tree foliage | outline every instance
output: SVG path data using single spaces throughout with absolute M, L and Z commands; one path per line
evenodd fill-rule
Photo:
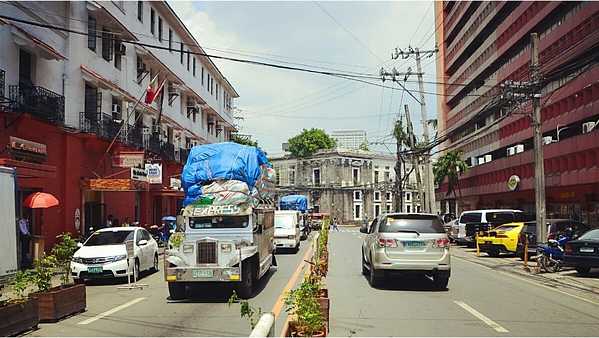
M 468 168 L 465 162 L 461 159 L 462 153 L 461 151 L 449 151 L 438 159 L 433 166 L 433 171 L 436 183 L 441 184 L 447 177 L 448 183 L 448 190 L 446 195 L 448 196 L 453 192 L 455 196 L 455 190 L 456 186 L 460 191 L 459 182 L 459 175 L 463 174 Z
M 288 140 L 289 146 L 289 152 L 296 157 L 305 157 L 310 156 L 319 150 L 326 149 L 331 149 L 335 147 L 336 143 L 324 130 L 313 128 L 309 130 L 305 129 L 299 134 L 293 137 Z
M 365 141 L 361 143 L 359 147 L 359 150 L 365 151 L 369 151 L 369 146 L 367 141 Z
M 243 136 L 235 134 L 232 134 L 231 137 L 231 141 L 240 144 L 250 146 L 258 147 L 258 142 L 256 141 L 251 140 L 248 136 Z

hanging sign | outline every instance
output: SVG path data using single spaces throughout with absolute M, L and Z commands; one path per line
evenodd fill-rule
M 139 167 L 143 166 L 144 162 L 144 152 L 122 151 L 121 152 L 114 154 L 112 158 L 112 166 L 115 167 L 125 167 L 123 168 Z
M 507 187 L 509 189 L 507 190 L 514 191 L 517 189 L 520 182 L 520 180 L 519 176 L 515 175 L 513 175 L 508 179 L 507 183 Z
M 133 180 L 147 182 L 148 180 L 148 173 L 146 169 L 135 168 L 131 168 L 131 179 Z
M 151 184 L 162 184 L 162 165 L 160 164 L 146 164 L 145 167 L 146 172 L 147 170 L 147 174 L 148 182 Z

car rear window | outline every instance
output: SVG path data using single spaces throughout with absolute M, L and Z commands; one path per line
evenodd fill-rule
M 595 229 L 590 231 L 589 231 L 579 237 L 579 239 L 584 240 L 599 240 L 599 229 Z
M 442 222 L 439 217 L 426 215 L 419 215 L 415 214 L 413 215 L 409 215 L 387 216 L 383 221 L 379 227 L 379 232 L 388 233 L 394 233 L 404 231 L 416 231 L 420 233 L 445 233 Z
M 460 223 L 480 223 L 482 218 L 482 214 L 480 213 L 464 213 L 460 218 Z
M 486 219 L 488 223 L 497 224 L 501 224 L 510 223 L 515 221 L 515 216 L 513 212 L 490 212 L 486 214 Z

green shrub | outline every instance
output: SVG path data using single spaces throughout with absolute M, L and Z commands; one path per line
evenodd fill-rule
M 69 233 L 64 233 L 56 237 L 62 239 L 52 249 L 51 253 L 54 258 L 54 262 L 56 267 L 61 274 L 61 282 L 63 286 L 68 284 L 70 280 L 71 270 L 71 261 L 74 254 L 78 249 L 76 240 L 72 238 Z

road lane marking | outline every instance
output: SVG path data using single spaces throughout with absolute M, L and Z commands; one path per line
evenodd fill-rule
M 99 314 L 93 317 L 77 323 L 79 325 L 86 325 L 94 322 L 98 320 L 111 315 L 126 308 L 135 304 L 147 298 L 143 297 L 139 297 L 119 306 L 113 308 L 109 310 Z
M 467 259 L 457 256 L 452 256 L 452 258 L 456 258 L 465 262 L 479 266 L 491 271 L 510 277 L 514 279 L 522 281 L 532 285 L 537 286 L 560 293 L 596 306 L 599 306 L 599 302 L 596 302 L 573 294 L 545 285 L 515 275 L 507 272 L 496 270 L 487 266 L 472 262 Z
M 476 310 L 467 304 L 461 301 L 454 301 L 454 303 L 461 307 L 468 312 L 485 323 L 496 331 L 502 333 L 508 333 L 509 331 L 497 323 Z
M 305 260 L 308 260 L 311 254 L 312 250 L 310 247 L 306 252 L 293 274 L 288 281 L 284 288 L 281 292 L 271 311 L 274 315 L 276 319 L 282 310 L 285 298 L 287 294 L 295 285 L 306 264 Z

